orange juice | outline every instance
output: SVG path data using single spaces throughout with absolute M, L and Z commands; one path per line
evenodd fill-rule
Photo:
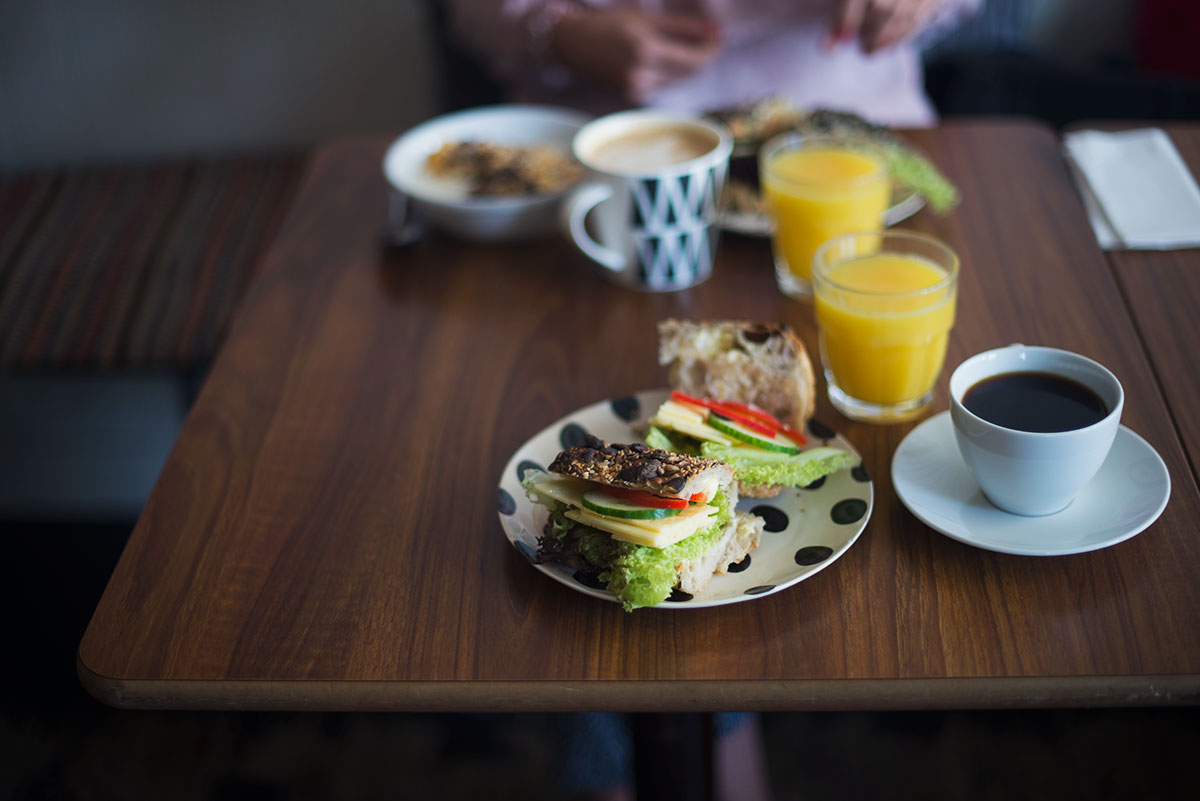
M 804 139 L 796 149 L 780 148 L 766 154 L 761 179 L 766 204 L 774 225 L 774 241 L 777 262 L 786 263 L 786 270 L 805 286 L 810 282 L 813 256 L 818 246 L 832 237 L 850 232 L 878 230 L 890 200 L 891 184 L 885 165 L 872 155 L 829 140 L 808 144 Z
M 932 392 L 943 366 L 949 333 L 955 318 L 957 261 L 947 267 L 915 254 L 883 251 L 820 267 L 815 289 L 815 305 L 822 359 L 838 389 L 857 401 L 886 406 L 919 399 Z

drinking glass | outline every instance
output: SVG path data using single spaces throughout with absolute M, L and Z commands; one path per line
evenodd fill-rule
M 877 422 L 896 422 L 915 418 L 929 405 L 945 359 L 948 337 L 955 318 L 959 260 L 953 250 L 935 238 L 912 231 L 859 232 L 836 237 L 818 247 L 813 264 L 813 280 L 820 355 L 831 403 L 850 419 Z
M 794 132 L 777 135 L 764 145 L 759 155 L 760 177 L 765 206 L 772 225 L 772 238 L 777 282 L 781 291 L 792 298 L 807 299 L 812 295 L 812 261 L 819 245 L 837 235 L 860 231 L 879 230 L 891 196 L 891 179 L 882 154 L 870 142 L 843 137 L 802 135 Z

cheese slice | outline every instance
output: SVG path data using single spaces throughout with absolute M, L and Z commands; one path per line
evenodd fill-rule
M 583 507 L 582 496 L 585 491 L 603 487 L 592 482 L 571 477 L 557 476 L 548 476 L 537 481 L 532 485 L 533 489 L 548 497 L 561 502 L 570 507 L 580 508 L 589 513 L 604 518 L 657 531 L 666 520 L 683 520 L 698 514 L 708 515 L 713 508 L 704 504 L 692 504 L 670 518 L 644 519 L 611 518 Z
M 705 504 L 693 503 L 676 515 L 665 518 L 642 520 L 610 517 L 582 507 L 582 493 L 598 485 L 581 479 L 561 476 L 546 476 L 532 484 L 532 490 L 570 507 L 563 513 L 568 518 L 603 531 L 619 540 L 662 549 L 710 526 L 717 512 L 716 508 Z
M 712 525 L 717 514 L 717 508 L 701 504 L 692 504 L 678 516 L 653 520 L 625 520 L 598 514 L 584 508 L 567 509 L 564 514 L 567 518 L 606 532 L 618 540 L 660 549 L 668 547 Z
M 733 439 L 703 423 L 699 423 L 683 417 L 677 417 L 670 413 L 664 413 L 660 410 L 650 421 L 650 423 L 704 440 L 713 442 L 725 446 L 733 445 Z
M 703 423 L 707 415 L 707 409 L 690 404 L 682 403 L 669 399 L 660 406 L 658 412 L 660 414 L 666 413 L 672 416 L 691 420 L 698 423 Z
M 596 486 L 593 482 L 566 476 L 554 476 L 547 474 L 542 478 L 538 478 L 531 486 L 533 490 L 543 495 L 572 507 L 582 507 L 582 492 Z

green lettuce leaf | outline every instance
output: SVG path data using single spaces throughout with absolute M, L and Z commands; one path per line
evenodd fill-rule
M 859 458 L 848 451 L 822 446 L 809 449 L 796 456 L 748 448 L 723 446 L 713 443 L 704 443 L 701 450 L 703 456 L 728 463 L 743 486 L 777 485 L 790 486 L 805 486 L 822 477 L 856 465 Z
M 619 543 L 619 553 L 606 574 L 601 576 L 609 590 L 621 600 L 626 612 L 644 606 L 654 606 L 665 600 L 678 580 L 677 565 L 705 553 L 719 541 L 733 513 L 724 492 L 719 492 L 709 504 L 718 508 L 716 522 L 707 528 L 664 549 L 659 549 L 627 543 Z
M 659 604 L 669 596 L 678 579 L 677 565 L 704 553 L 718 541 L 732 516 L 732 510 L 725 492 L 719 492 L 708 504 L 718 509 L 716 520 L 711 526 L 663 550 L 616 540 L 609 535 L 565 517 L 566 505 L 531 490 L 531 479 L 527 478 L 524 484 L 530 499 L 550 509 L 550 527 L 542 535 L 539 556 L 543 561 L 559 562 L 577 570 L 595 574 L 622 603 L 626 611 Z
M 957 188 L 926 158 L 896 142 L 883 147 L 889 171 L 895 180 L 923 196 L 936 214 L 943 214 L 954 208 L 959 202 L 959 194 Z
M 645 442 L 649 447 L 696 456 L 700 455 L 700 441 L 687 435 L 671 430 L 667 430 L 651 425 L 645 438 Z

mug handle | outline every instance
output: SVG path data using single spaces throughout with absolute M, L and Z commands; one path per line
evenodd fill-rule
M 563 227 L 578 248 L 593 261 L 614 272 L 622 272 L 625 268 L 625 257 L 617 251 L 599 244 L 587 233 L 585 222 L 587 215 L 593 208 L 613 194 L 613 188 L 600 182 L 583 186 L 573 194 L 563 208 L 562 219 Z

